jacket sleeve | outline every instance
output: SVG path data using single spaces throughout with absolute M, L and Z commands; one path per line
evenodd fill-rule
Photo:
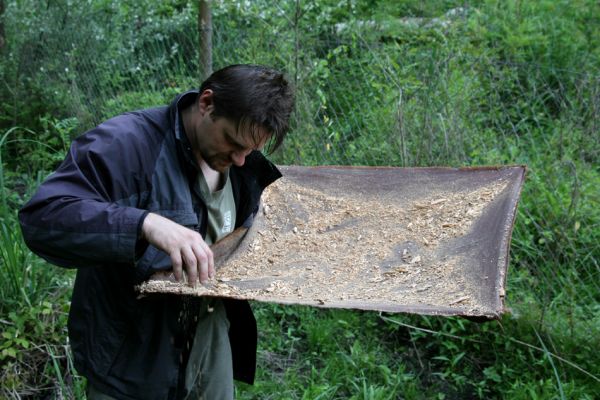
M 108 121 L 76 139 L 65 159 L 57 170 L 44 181 L 32 198 L 19 212 L 19 219 L 26 244 L 37 254 L 53 264 L 65 267 L 96 266 L 111 263 L 134 264 L 136 244 L 143 220 L 148 212 L 141 207 L 150 188 L 156 150 L 161 145 L 148 134 L 148 128 L 134 115 L 124 115 Z

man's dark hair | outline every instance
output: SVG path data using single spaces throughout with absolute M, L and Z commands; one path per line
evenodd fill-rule
M 213 73 L 200 87 L 200 93 L 210 88 L 213 92 L 214 110 L 211 117 L 225 117 L 234 123 L 238 130 L 248 127 L 255 140 L 261 126 L 271 134 L 269 152 L 276 150 L 282 143 L 289 129 L 289 119 L 294 106 L 294 91 L 282 73 L 269 67 L 257 65 L 231 65 Z

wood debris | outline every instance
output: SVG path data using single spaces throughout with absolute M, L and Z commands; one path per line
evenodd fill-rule
M 193 288 L 170 282 L 150 282 L 149 285 L 175 285 L 161 291 L 171 290 L 187 294 L 238 297 L 279 302 L 306 302 L 325 306 L 342 301 L 417 304 L 460 307 L 466 309 L 481 308 L 473 284 L 461 278 L 462 256 L 444 256 L 440 248 L 451 240 L 466 235 L 482 212 L 507 185 L 508 181 L 499 180 L 487 186 L 463 191 L 434 193 L 429 199 L 415 199 L 410 204 L 386 202 L 371 198 L 337 196 L 301 185 L 284 177 L 272 185 L 264 192 L 262 209 L 263 225 L 243 253 L 217 271 L 216 280 L 209 285 Z

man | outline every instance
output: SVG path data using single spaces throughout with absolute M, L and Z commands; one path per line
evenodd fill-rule
M 170 295 L 154 295 L 139 299 L 134 287 L 161 269 L 171 269 L 178 280 L 184 279 L 184 270 L 189 284 L 204 283 L 214 276 L 214 261 L 209 245 L 237 227 L 251 224 L 263 189 L 282 175 L 259 151 L 268 143 L 273 151 L 281 144 L 287 132 L 294 101 L 292 89 L 282 74 L 270 68 L 252 65 L 233 65 L 217 71 L 202 84 L 199 92 L 189 92 L 177 97 L 170 106 L 127 113 L 109 120 L 76 139 L 61 166 L 45 181 L 19 214 L 23 235 L 29 247 L 48 261 L 60 266 L 77 268 L 69 319 L 69 336 L 77 370 L 88 379 L 88 399 L 164 399 L 197 398 L 216 399 L 233 397 L 233 378 L 251 383 L 254 379 L 256 355 L 256 323 L 248 303 L 229 299 L 201 299 Z

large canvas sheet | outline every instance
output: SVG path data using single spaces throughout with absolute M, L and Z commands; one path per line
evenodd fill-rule
M 141 292 L 150 295 L 155 292 L 202 296 L 218 296 L 287 304 L 300 304 L 333 308 L 345 308 L 438 315 L 460 315 L 472 317 L 497 318 L 504 312 L 505 285 L 512 229 L 525 172 L 524 166 L 472 168 L 308 167 L 280 167 L 284 176 L 263 193 L 261 208 L 250 231 L 239 230 L 214 247 L 218 267 L 216 277 L 211 283 L 193 288 L 173 281 L 168 273 L 158 274 L 139 288 Z

